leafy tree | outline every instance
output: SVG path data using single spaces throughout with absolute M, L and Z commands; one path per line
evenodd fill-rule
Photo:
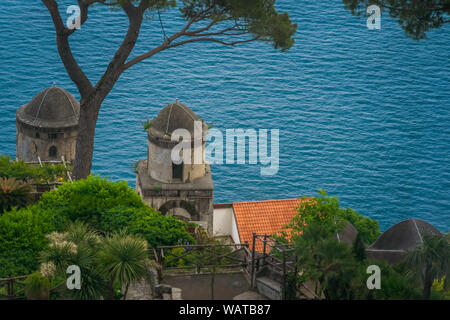
M 332 235 L 340 232 L 345 225 L 345 220 L 343 220 L 340 214 L 338 198 L 333 197 L 329 197 L 324 190 L 319 190 L 319 196 L 311 198 L 303 197 L 297 208 L 298 213 L 284 229 L 289 230 L 291 237 L 295 237 L 301 234 L 312 224 L 316 227 L 320 226 L 321 236 Z M 286 230 L 282 235 L 287 236 Z
M 378 223 L 362 216 L 351 209 L 340 209 L 338 199 L 327 195 L 325 191 L 319 191 L 319 197 L 304 198 L 298 208 L 298 214 L 287 227 L 280 239 L 294 244 L 298 268 L 302 273 L 301 281 L 311 280 L 315 285 L 315 292 L 317 296 L 335 300 L 344 299 L 417 299 L 417 282 L 404 276 L 405 270 L 400 267 L 396 268 L 385 263 L 377 261 L 366 261 L 364 240 L 370 241 L 378 236 L 379 232 Z M 366 285 L 367 276 L 366 269 L 371 263 L 382 266 L 383 279 L 382 284 L 382 290 L 369 290 Z M 351 248 L 347 243 L 338 242 L 335 236 L 348 221 L 353 222 L 359 232 Z
M 151 246 L 162 245 L 175 245 L 180 239 L 193 244 L 194 240 L 187 230 L 187 224 L 173 217 L 165 216 L 145 204 L 136 192 L 128 186 L 126 182 L 113 182 L 99 177 L 89 176 L 88 178 L 76 181 L 72 184 L 67 183 L 57 189 L 42 196 L 39 205 L 46 210 L 52 210 L 72 221 L 80 220 L 104 232 L 114 232 L 126 227 L 131 234 L 142 235 Z
M 88 12 L 92 5 L 96 4 L 105 6 L 105 8 L 116 7 L 124 11 L 128 18 L 129 22 L 128 30 L 121 45 L 117 50 L 104 73 L 96 84 L 92 84 L 72 54 L 69 38 L 73 33 L 78 32 L 76 28 L 71 29 L 65 25 L 59 11 L 57 0 L 41 0 L 50 13 L 56 32 L 56 40 L 59 54 L 68 74 L 77 87 L 81 97 L 80 106 L 80 117 L 74 169 L 73 174 L 76 179 L 84 178 L 89 175 L 92 161 L 95 128 L 101 104 L 112 89 L 123 72 L 139 62 L 149 58 L 162 51 L 195 42 L 214 42 L 218 44 L 233 46 L 254 41 L 270 42 L 277 49 L 286 50 L 293 46 L 294 41 L 292 37 L 296 31 L 297 25 L 292 24 L 287 13 L 278 13 L 275 8 L 275 0 L 185 0 L 181 1 L 169 0 L 154 1 L 150 0 L 122 0 L 118 1 L 96 0 L 77 0 L 81 11 L 80 22 L 81 26 L 88 20 Z M 181 15 L 186 21 L 186 25 L 174 34 L 167 36 L 161 44 L 140 55 L 129 59 L 141 31 L 144 18 L 147 12 L 154 13 L 178 6 Z
M 9 156 L 1 155 L 0 158 L 0 177 L 5 177 L 9 178 L 12 177 L 21 180 L 25 180 L 31 178 L 35 176 L 35 172 L 34 167 L 28 166 L 24 161 L 12 162 Z
M 402 28 L 408 36 L 416 40 L 426 38 L 426 33 L 432 29 L 439 28 L 445 24 L 450 22 L 450 1 L 446 0 L 343 0 L 345 7 L 350 10 L 352 14 L 359 15 L 366 13 L 367 8 L 373 4 L 377 5 L 383 10 L 388 10 L 390 16 L 397 19 Z
M 285 228 L 280 234 L 284 238 L 294 237 L 302 233 L 305 228 L 313 222 L 317 222 L 321 224 L 321 232 L 333 235 L 340 232 L 345 225 L 349 222 L 356 228 L 364 244 L 368 245 L 374 242 L 380 234 L 379 226 L 377 221 L 363 216 L 350 208 L 344 209 L 340 207 L 338 198 L 328 196 L 325 190 L 319 190 L 319 195 L 315 197 L 303 197 L 297 209 L 298 213 Z M 321 236 L 325 236 L 323 233 Z
M 381 261 L 368 261 L 361 255 L 355 255 L 355 246 L 351 249 L 347 244 L 339 242 L 328 233 L 328 236 L 325 228 L 316 222 L 305 229 L 303 234 L 295 239 L 295 246 L 299 270 L 303 270 L 303 281 L 310 280 L 314 282 L 317 296 L 332 300 L 375 299 L 383 300 L 390 299 L 419 299 L 420 295 L 416 279 L 407 277 L 403 266 L 393 266 Z M 368 265 L 378 265 L 382 271 L 381 290 L 369 290 L 365 284 L 368 276 L 366 272 Z
M 423 242 L 416 247 L 413 251 L 409 252 L 406 258 L 406 263 L 412 270 L 412 274 L 419 276 L 423 284 L 423 299 L 430 299 L 431 290 L 434 280 L 438 280 L 445 276 L 447 280 L 450 276 L 450 241 L 448 236 L 436 235 L 427 235 L 423 237 Z
M 328 299 L 348 299 L 350 295 L 349 289 L 352 276 L 357 265 L 350 248 L 347 244 L 338 242 L 334 237 L 334 232 L 326 225 L 318 221 L 312 221 L 302 230 L 302 234 L 294 237 L 295 253 L 297 257 L 299 270 L 302 270 L 304 279 L 313 281 L 315 284 L 315 294 L 320 297 L 323 295 Z

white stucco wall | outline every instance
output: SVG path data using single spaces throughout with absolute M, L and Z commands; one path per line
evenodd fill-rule
M 233 240 L 234 243 L 241 243 L 240 239 L 237 225 L 234 213 L 234 211 L 231 217 L 231 236 Z
M 214 236 L 227 236 L 231 235 L 231 230 L 233 211 L 232 207 L 228 207 L 230 208 L 220 208 L 216 209 L 216 207 L 213 212 L 214 216 L 214 220 L 213 231 Z
M 214 208 L 214 224 L 213 228 L 214 236 L 230 236 L 234 243 L 240 243 L 239 233 L 238 230 L 237 225 L 234 214 L 233 207 L 227 208 Z

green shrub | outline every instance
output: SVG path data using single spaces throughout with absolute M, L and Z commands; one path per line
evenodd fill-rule
M 115 207 L 130 208 L 145 208 L 147 207 L 136 192 L 127 185 L 127 182 L 114 182 L 98 177 L 90 176 L 86 179 L 77 181 L 72 184 L 67 183 L 62 185 L 56 190 L 43 194 L 39 202 L 39 204 L 43 209 L 55 211 L 73 221 L 78 220 L 89 223 L 96 228 L 100 228 L 100 218 L 103 212 Z
M 122 206 L 109 209 L 101 214 L 101 218 L 100 229 L 107 232 L 111 232 L 126 227 L 129 232 L 133 234 L 138 234 L 143 236 L 151 246 L 164 245 L 174 245 L 178 243 L 194 243 L 195 240 L 187 230 L 187 224 L 179 220 L 174 217 L 164 216 L 155 210 L 147 206 L 139 208 L 127 207 Z
M 42 276 L 39 272 L 35 272 L 26 278 L 25 283 L 25 294 L 28 300 L 42 300 L 49 299 L 50 281 L 48 278 Z
M 46 210 L 51 210 L 72 221 L 83 221 L 104 232 L 113 232 L 126 227 L 130 233 L 142 235 L 151 246 L 162 245 L 172 245 L 178 243 L 178 240 L 193 242 L 192 236 L 187 232 L 186 223 L 172 217 L 164 216 L 144 203 L 136 192 L 128 186 L 126 182 L 113 182 L 97 177 L 90 176 L 86 179 L 78 181 L 72 184 L 64 184 L 57 189 L 42 196 L 39 205 Z
M 47 210 L 43 210 L 36 205 L 34 205 L 20 210 L 15 209 L 5 213 L 0 218 L 0 277 L 9 276 L 14 276 L 28 274 L 37 268 L 37 253 L 44 247 L 47 242 L 45 235 L 64 226 L 64 219 L 60 217 L 55 216 L 53 212 Z
M 127 186 L 127 182 L 113 182 L 97 177 L 89 176 L 87 179 L 61 185 L 57 190 L 45 193 L 37 204 L 19 210 L 15 209 L 0 216 L 0 276 L 29 274 L 37 268 L 37 255 L 44 247 L 47 242 L 45 235 L 54 231 L 62 231 L 69 221 L 80 221 L 90 224 L 95 228 L 107 232 L 114 232 L 126 227 L 130 233 L 141 235 L 146 239 L 151 246 L 162 245 L 175 245 L 178 241 L 194 243 L 194 239 L 187 230 L 187 224 L 173 217 L 166 217 L 146 205 L 135 191 Z

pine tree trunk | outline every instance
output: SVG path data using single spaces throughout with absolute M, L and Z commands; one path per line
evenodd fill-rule
M 86 178 L 90 174 L 92 163 L 94 144 L 95 128 L 102 100 L 95 96 L 85 100 L 82 99 L 80 106 L 80 115 L 77 139 L 76 148 L 75 161 L 73 171 L 73 178 L 77 180 Z

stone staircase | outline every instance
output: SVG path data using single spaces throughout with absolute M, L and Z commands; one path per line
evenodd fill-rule
M 268 277 L 260 277 L 256 278 L 256 286 L 259 293 L 271 300 L 282 300 L 282 285 L 278 282 L 273 280 Z
M 263 267 L 256 275 L 256 282 L 255 280 L 256 287 L 259 293 L 268 298 L 272 300 L 282 300 L 283 292 L 283 277 L 281 273 L 277 272 L 272 269 L 267 267 Z
M 271 300 L 282 300 L 283 294 L 283 278 L 282 274 L 267 267 L 263 267 L 256 275 L 256 287 L 258 292 L 262 295 Z M 302 297 L 308 299 L 315 299 L 319 298 L 313 293 L 314 284 L 308 281 L 301 286 L 300 291 Z

